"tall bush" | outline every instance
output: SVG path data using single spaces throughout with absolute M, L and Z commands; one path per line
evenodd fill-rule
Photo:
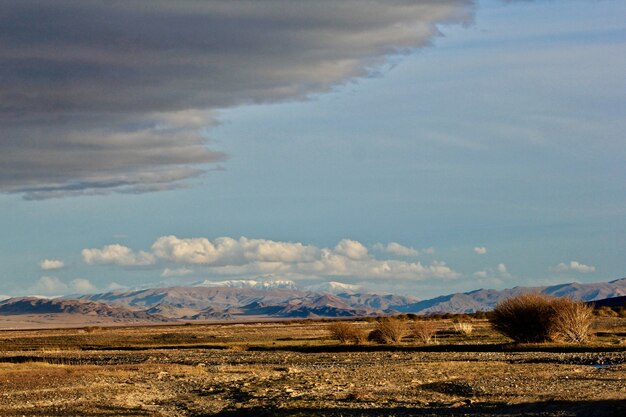
M 419 321 L 414 321 L 411 326 L 411 332 L 414 338 L 418 341 L 425 344 L 429 344 L 433 342 L 437 331 L 437 326 L 431 321 L 427 321 L 421 320 Z
M 341 343 L 346 344 L 350 343 L 359 344 L 364 343 L 367 339 L 367 335 L 365 331 L 357 325 L 353 323 L 340 322 L 336 322 L 327 327 L 331 334 L 331 337 L 337 340 Z
M 493 328 L 500 333 L 520 343 L 538 343 L 559 340 L 567 342 L 579 343 L 587 341 L 589 337 L 589 331 L 592 321 L 592 310 L 583 303 L 566 298 L 557 298 L 537 293 L 528 293 L 506 299 L 498 304 L 495 308 L 489 319 Z
M 555 313 L 552 324 L 552 338 L 555 340 L 561 340 L 565 342 L 576 343 L 583 343 L 589 340 L 591 332 L 591 327 L 593 320 L 593 308 L 581 302 L 578 302 L 568 298 L 554 299 L 554 304 Z
M 376 343 L 387 344 L 392 344 L 399 343 L 406 333 L 407 331 L 405 321 L 392 317 L 385 317 L 378 320 L 376 327 L 368 336 L 368 340 Z

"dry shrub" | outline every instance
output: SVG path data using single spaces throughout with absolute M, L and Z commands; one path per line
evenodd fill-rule
M 453 323 L 453 326 L 454 332 L 460 335 L 467 336 L 471 335 L 473 331 L 473 325 L 468 322 L 464 322 L 458 321 Z
M 575 343 L 583 343 L 589 340 L 590 336 L 590 331 L 593 319 L 593 308 L 587 305 L 582 302 L 578 302 L 568 298 L 562 298 L 553 300 L 553 307 L 555 311 L 551 328 L 553 340 Z
M 610 307 L 606 306 L 602 306 L 602 307 L 595 309 L 594 314 L 601 317 L 616 317 L 620 315 L 614 310 Z
M 530 293 L 509 298 L 497 304 L 489 320 L 493 328 L 500 333 L 520 343 L 539 343 L 557 340 L 579 343 L 589 339 L 589 330 L 592 320 L 592 310 L 583 303 L 566 298 L 560 299 L 537 293 Z
M 370 341 L 383 344 L 392 344 L 399 343 L 404 335 L 406 334 L 406 329 L 405 322 L 396 318 L 390 317 L 385 317 L 376 322 L 376 329 L 369 333 L 368 340 Z
M 352 343 L 356 344 L 360 344 L 364 343 L 367 339 L 367 334 L 362 328 L 357 325 L 353 323 L 340 322 L 336 322 L 331 324 L 328 328 L 331 334 L 332 338 L 337 340 L 341 343 L 345 344 Z
M 432 343 L 437 331 L 437 326 L 431 321 L 414 321 L 411 326 L 411 333 L 414 338 L 420 342 L 426 344 Z

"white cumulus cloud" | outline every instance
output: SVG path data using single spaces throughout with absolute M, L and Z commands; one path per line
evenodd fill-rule
M 101 249 L 84 249 L 82 252 L 82 257 L 85 263 L 90 264 L 112 264 L 122 266 L 145 266 L 154 264 L 155 258 L 152 254 L 142 251 L 135 253 L 129 248 L 118 244 L 106 245 Z
M 344 239 L 331 248 L 322 248 L 297 242 L 285 242 L 260 239 L 220 237 L 212 240 L 202 237 L 184 238 L 171 235 L 158 238 L 152 246 L 150 252 L 136 251 L 122 245 L 110 245 L 100 249 L 83 249 L 83 258 L 87 264 L 108 264 L 122 266 L 145 266 L 164 267 L 162 276 L 180 276 L 192 272 L 194 267 L 204 266 L 205 271 L 217 276 L 253 277 L 270 274 L 283 276 L 295 279 L 301 278 L 310 279 L 329 277 L 358 277 L 364 279 L 407 279 L 420 280 L 428 278 L 452 279 L 460 275 L 444 262 L 434 261 L 429 264 L 393 259 L 379 259 L 370 255 L 366 246 L 356 240 Z M 414 249 L 397 244 L 390 247 L 397 254 L 413 254 Z
M 420 252 L 412 247 L 408 247 L 400 244 L 396 242 L 391 242 L 386 245 L 382 244 L 383 243 L 378 243 L 374 245 L 374 249 L 383 252 L 392 254 L 397 256 L 410 257 L 414 257 L 419 256 Z
M 360 242 L 348 239 L 342 239 L 335 247 L 334 252 L 337 254 L 353 260 L 357 260 L 366 259 L 368 256 L 368 249 L 362 244 Z
M 593 266 L 587 265 L 577 261 L 571 261 L 567 263 L 562 262 L 555 266 L 550 269 L 556 272 L 571 272 L 588 273 L 595 272 L 596 268 Z
M 43 259 L 39 264 L 40 268 L 43 270 L 54 270 L 63 268 L 65 265 L 63 261 L 62 260 L 50 259 Z
M 479 255 L 483 255 L 487 253 L 487 248 L 485 247 L 474 247 L 474 252 Z
M 70 281 L 70 287 L 72 292 L 79 293 L 85 293 L 96 292 L 97 288 L 87 279 L 82 278 L 78 278 Z

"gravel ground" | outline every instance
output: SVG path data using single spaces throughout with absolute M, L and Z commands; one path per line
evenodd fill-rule
M 0 358 L 0 414 L 5 416 L 59 415 L 226 416 L 413 416 L 626 416 L 626 352 L 572 353 L 526 352 L 375 352 L 301 353 L 290 351 L 262 351 L 197 349 L 170 350 L 57 352 L 4 352 Z

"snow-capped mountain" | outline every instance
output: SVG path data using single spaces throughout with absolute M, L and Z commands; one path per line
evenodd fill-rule
M 195 287 L 217 287 L 240 288 L 244 288 L 263 289 L 267 290 L 279 288 L 296 290 L 298 289 L 295 283 L 290 280 L 235 280 L 215 281 L 206 280 L 192 284 Z
M 362 285 L 348 284 L 335 281 L 328 281 L 330 282 L 325 282 L 308 286 L 305 289 L 309 291 L 320 293 L 324 293 L 336 295 L 341 294 L 349 294 L 374 293 Z

